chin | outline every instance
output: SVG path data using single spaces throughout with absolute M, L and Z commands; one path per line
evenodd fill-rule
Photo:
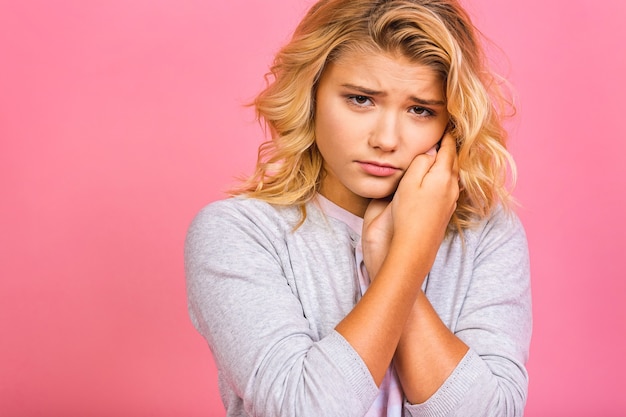
M 388 197 L 392 197 L 395 192 L 395 188 L 392 190 L 367 190 L 362 193 L 358 194 L 365 198 L 372 199 L 387 199 Z

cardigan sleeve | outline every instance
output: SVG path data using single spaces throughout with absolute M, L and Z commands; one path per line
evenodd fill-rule
M 468 244 L 466 254 L 474 257 L 471 277 L 453 332 L 471 348 L 450 376 L 433 396 L 423 404 L 405 404 L 405 415 L 416 417 L 454 416 L 473 417 L 489 417 L 522 416 L 527 396 L 528 377 L 525 365 L 528 358 L 532 324 L 529 255 L 525 233 L 521 223 L 515 215 L 498 210 L 484 225 Z
M 220 384 L 240 399 L 246 414 L 252 416 L 363 416 L 379 391 L 364 362 L 340 334 L 333 331 L 318 340 L 311 330 L 301 304 L 285 277 L 284 268 L 288 267 L 288 255 L 278 222 L 267 213 L 249 213 L 231 203 L 220 202 L 211 204 L 197 215 L 189 229 L 185 246 L 185 267 L 190 317 L 195 326 L 208 342 L 220 373 Z

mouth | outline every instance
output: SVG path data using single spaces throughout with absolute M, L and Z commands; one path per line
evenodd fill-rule
M 394 166 L 389 164 L 372 161 L 356 161 L 363 171 L 370 175 L 378 177 L 386 177 L 391 176 L 402 170 Z

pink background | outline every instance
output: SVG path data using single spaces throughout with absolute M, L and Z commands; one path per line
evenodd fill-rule
M 0 319 L 0 414 L 4 416 L 223 416 L 210 350 L 190 324 L 186 310 L 182 253 L 185 231 L 193 215 L 206 203 L 222 197 L 235 175 L 250 172 L 262 134 L 245 104 L 259 89 L 273 53 L 286 40 L 310 1 L 111 0 L 102 1 L 0 1 Z M 482 31 L 506 52 L 508 63 L 493 49 L 494 56 L 519 93 L 519 115 L 511 125 L 511 147 L 519 166 L 519 213 L 527 227 L 532 257 L 535 325 L 530 364 L 531 381 L 527 417 L 626 416 L 626 344 L 625 151 L 626 2 L 581 0 L 527 1 L 467 0 L 468 7 Z

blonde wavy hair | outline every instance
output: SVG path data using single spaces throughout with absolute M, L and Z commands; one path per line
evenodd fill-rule
M 278 205 L 299 205 L 302 211 L 302 222 L 306 218 L 305 203 L 311 200 L 319 188 L 323 173 L 323 160 L 315 144 L 315 98 L 317 85 L 326 64 L 351 51 L 399 54 L 418 64 L 430 67 L 440 75 L 443 82 L 452 135 L 456 138 L 462 190 L 449 226 L 460 231 L 485 218 L 498 202 L 506 207 L 511 200 L 509 188 L 515 181 L 515 165 L 506 148 L 506 132 L 502 125 L 505 110 L 512 107 L 500 88 L 502 84 L 487 67 L 477 31 L 466 12 L 456 0 L 321 0 L 312 6 L 297 28 L 290 42 L 278 52 L 266 78 L 268 85 L 253 102 L 259 119 L 272 137 L 260 146 L 255 173 L 231 194 L 243 194 Z

